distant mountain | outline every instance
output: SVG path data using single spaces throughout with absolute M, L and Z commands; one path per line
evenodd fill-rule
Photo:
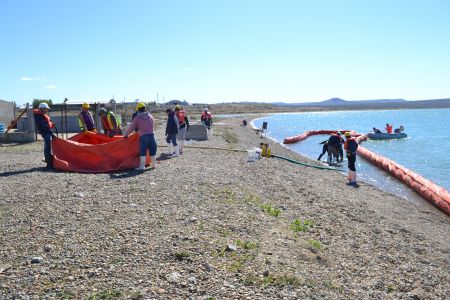
M 340 106 L 352 106 L 377 105 L 390 104 L 388 105 L 404 103 L 409 101 L 402 99 L 386 99 L 364 100 L 354 100 L 350 101 L 339 98 L 332 98 L 327 100 L 319 102 L 294 103 L 290 103 L 276 102 L 272 103 L 273 105 L 284 106 L 303 106 L 312 107 L 310 106 L 319 107 L 324 107 L 333 106 L 331 107 Z
M 286 103 L 280 101 L 267 103 L 255 101 L 246 101 L 232 102 L 236 104 L 270 104 L 276 106 L 290 107 L 325 108 L 330 108 L 337 109 L 341 108 L 346 109 L 385 109 L 408 108 L 450 108 L 450 98 L 408 101 L 404 99 L 385 99 L 363 100 L 346 100 L 339 98 L 332 98 L 327 100 L 319 102 Z

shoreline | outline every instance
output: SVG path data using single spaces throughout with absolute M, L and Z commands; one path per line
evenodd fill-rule
M 360 158 L 365 162 L 368 173 L 358 173 L 358 181 L 364 182 L 384 191 L 405 199 L 406 202 L 411 203 L 419 207 L 425 207 L 429 209 L 433 209 L 442 213 L 442 211 L 405 184 L 384 170 L 374 165 L 370 162 L 361 157 Z M 314 158 L 309 156 L 305 153 L 297 152 L 286 145 L 269 136 L 266 137 L 277 143 L 283 147 L 312 161 L 317 162 Z M 250 121 L 253 128 L 258 129 L 254 124 L 254 121 L 260 119 L 267 117 L 274 114 L 269 114 L 256 117 Z M 389 176 L 391 182 L 381 182 L 385 180 L 383 175 Z M 321 161 L 321 165 L 328 166 L 325 162 Z M 344 171 L 340 173 L 344 176 L 346 176 Z M 346 167 L 345 160 L 343 166 Z
M 161 161 L 157 168 L 140 173 L 133 170 L 106 174 L 86 174 L 51 172 L 41 169 L 42 142 L 0 150 L 3 160 L 0 165 L 0 225 L 0 295 L 6 298 L 43 297 L 66 294 L 77 300 L 108 293 L 117 295 L 116 300 L 134 297 L 161 299 L 179 298 L 208 299 L 271 299 L 276 298 L 299 299 L 426 298 L 445 298 L 449 291 L 447 283 L 450 236 L 443 234 L 450 227 L 450 219 L 442 214 L 406 203 L 401 198 L 364 183 L 357 189 L 345 185 L 345 178 L 338 172 L 305 168 L 276 158 L 263 158 L 254 162 L 247 162 L 247 153 L 187 148 L 181 157 Z M 240 118 L 231 118 L 212 128 L 209 141 L 191 143 L 195 146 L 248 149 L 258 146 L 261 139 L 250 128 L 240 126 Z M 269 140 L 272 152 L 307 163 L 311 160 Z M 164 145 L 163 122 L 158 120 L 156 136 L 159 144 Z M 42 257 L 41 263 L 31 263 L 32 257 Z

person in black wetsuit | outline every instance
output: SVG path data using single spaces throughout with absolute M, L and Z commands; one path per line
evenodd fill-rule
M 326 152 L 327 154 L 328 148 L 328 140 L 326 140 L 322 142 L 321 143 L 319 143 L 323 145 L 322 149 L 322 153 L 319 156 L 317 160 L 320 161 L 322 157 Z
M 343 158 L 343 151 L 342 147 L 343 141 L 341 135 L 340 137 L 340 132 L 336 132 L 331 135 L 328 141 L 328 163 L 332 162 L 332 158 L 335 157 L 338 162 L 342 162 Z
M 377 134 L 380 134 L 381 132 L 382 131 L 374 127 L 373 128 L 373 132 Z

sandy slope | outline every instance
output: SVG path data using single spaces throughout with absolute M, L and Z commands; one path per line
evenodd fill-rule
M 248 163 L 246 153 L 212 150 L 186 149 L 182 157 L 161 161 L 157 169 L 139 173 L 133 171 L 99 175 L 50 172 L 41 169 L 41 144 L 0 148 L 0 299 L 85 299 L 91 296 L 109 295 L 110 299 L 370 299 L 448 299 L 450 282 L 449 276 L 450 222 L 448 217 L 440 213 L 414 206 L 400 198 L 365 184 L 356 189 L 345 185 L 345 179 L 340 173 L 303 167 L 272 158 Z M 245 149 L 259 145 L 260 139 L 252 130 L 238 126 L 240 120 L 226 120 L 224 125 L 215 127 L 209 141 L 194 144 Z M 272 143 L 272 152 L 306 162 L 312 162 Z M 306 225 L 296 232 L 290 226 L 295 219 Z M 163 145 L 163 131 L 159 129 L 157 141 Z M 31 258 L 41 256 L 43 261 L 32 265 Z M 228 252 L 227 245 L 237 249 Z

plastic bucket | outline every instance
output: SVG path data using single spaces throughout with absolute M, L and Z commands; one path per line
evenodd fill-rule
M 258 159 L 258 155 L 256 151 L 254 150 L 247 150 L 248 157 L 247 161 L 249 162 L 253 162 L 257 160 Z

